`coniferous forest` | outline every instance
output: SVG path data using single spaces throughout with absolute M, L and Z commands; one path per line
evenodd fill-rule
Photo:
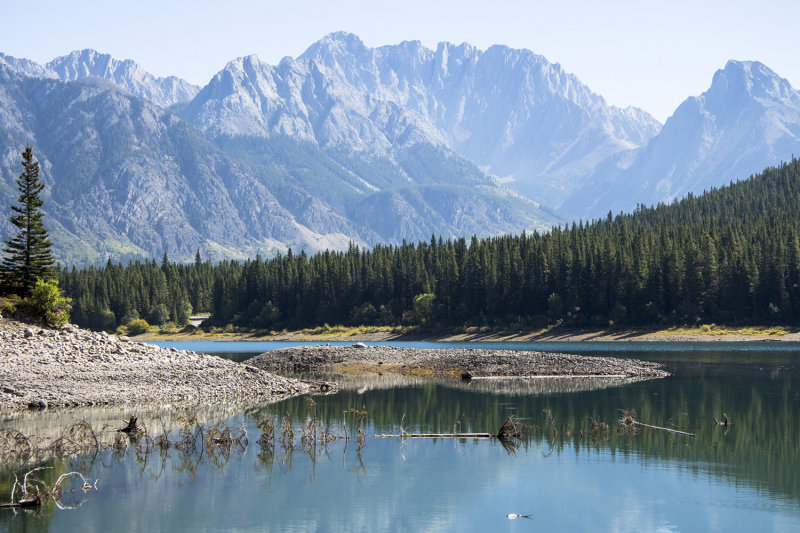
M 404 323 L 448 327 L 471 325 L 539 327 L 549 324 L 586 327 L 671 325 L 709 323 L 734 325 L 757 324 L 800 325 L 800 161 L 795 160 L 745 181 L 672 203 L 587 223 L 578 223 L 542 234 L 447 240 L 434 237 L 428 242 L 361 249 L 355 245 L 345 252 L 325 252 L 310 256 L 290 253 L 275 258 L 213 264 L 198 257 L 192 265 L 170 263 L 165 255 L 163 260 L 60 272 L 60 284 L 74 302 L 72 320 L 82 326 L 108 330 L 140 317 L 152 324 L 184 324 L 191 312 L 210 312 L 208 325 L 270 330 L 319 326 L 324 324 L 383 325 Z

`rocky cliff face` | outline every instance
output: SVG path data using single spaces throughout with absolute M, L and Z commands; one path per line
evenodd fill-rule
M 216 258 L 246 256 L 285 248 L 285 242 L 296 242 L 300 248 L 315 240 L 325 241 L 327 236 L 314 233 L 295 221 L 293 216 L 280 206 L 271 193 L 250 172 L 210 144 L 188 124 L 160 108 L 95 79 L 69 83 L 17 77 L 5 71 L 5 83 L 0 84 L 0 101 L 8 102 L 0 131 L 17 141 L 4 145 L 0 167 L 3 178 L 2 200 L 6 206 L 17 200 L 13 180 L 19 173 L 18 146 L 31 141 L 41 165 L 45 189 L 46 222 L 54 238 L 60 260 L 69 263 L 102 261 L 104 257 L 154 256 L 165 250 L 175 258 L 188 257 L 200 247 Z M 346 246 L 346 235 L 332 237 L 325 244 Z

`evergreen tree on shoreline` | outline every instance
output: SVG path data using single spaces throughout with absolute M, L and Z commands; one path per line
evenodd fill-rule
M 27 146 L 22 154 L 24 171 L 16 180 L 20 195 L 18 199 L 19 205 L 11 205 L 12 214 L 8 220 L 18 229 L 18 233 L 5 241 L 5 256 L 0 267 L 3 284 L 6 290 L 28 297 L 36 284 L 37 279 L 47 279 L 51 277 L 55 261 L 51 251 L 52 244 L 48 238 L 48 233 L 42 222 L 44 214 L 41 210 L 43 202 L 39 196 L 45 185 L 39 181 L 39 163 L 33 160 L 32 146 Z

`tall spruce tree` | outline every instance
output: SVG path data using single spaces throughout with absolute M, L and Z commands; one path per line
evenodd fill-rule
M 18 233 L 5 241 L 4 256 L 1 268 L 4 283 L 9 290 L 22 296 L 29 296 L 38 278 L 47 279 L 52 275 L 55 261 L 51 251 L 52 244 L 48 238 L 48 233 L 42 222 L 44 213 L 40 210 L 43 204 L 40 194 L 45 185 L 39 181 L 39 163 L 33 160 L 32 146 L 27 146 L 22 154 L 24 171 L 17 179 L 17 185 L 20 195 L 18 200 L 19 205 L 11 205 L 12 214 L 9 219 L 12 225 L 17 228 Z

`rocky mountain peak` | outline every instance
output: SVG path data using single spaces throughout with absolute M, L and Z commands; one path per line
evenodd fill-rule
M 742 179 L 765 168 L 788 160 L 800 150 L 800 95 L 788 82 L 761 62 L 732 60 L 714 74 L 710 87 L 700 95 L 687 98 L 666 122 L 660 132 L 643 147 L 629 151 L 618 168 L 602 168 L 603 176 L 593 179 L 595 187 L 575 192 L 566 205 L 571 212 L 591 216 L 600 215 L 610 209 L 614 212 L 633 209 L 639 203 L 647 205 L 679 199 L 689 192 L 700 194 L 705 190 Z
M 92 76 L 104 78 L 113 77 L 114 73 L 118 68 L 123 68 L 129 72 L 139 67 L 133 61 L 129 60 L 121 62 L 114 60 L 110 54 L 103 54 L 92 49 L 74 50 L 66 55 L 53 60 L 46 65 L 48 69 L 54 72 L 64 81 L 71 81 L 85 77 Z M 140 75 L 144 74 L 143 68 Z
M 38 63 L 24 58 L 18 58 L 1 53 L 0 54 L 0 65 L 5 66 L 12 71 L 26 77 L 43 78 L 57 78 L 56 74 L 50 71 Z
M 725 67 L 714 74 L 710 88 L 701 97 L 705 102 L 706 108 L 715 112 L 722 112 L 743 105 L 747 102 L 766 104 L 772 102 L 788 100 L 797 100 L 797 93 L 788 81 L 778 75 L 764 64 L 756 61 L 738 61 L 730 60 Z
M 155 77 L 131 59 L 117 60 L 110 55 L 90 49 L 74 51 L 67 55 L 56 58 L 45 65 L 46 70 L 53 73 L 63 81 L 73 81 L 92 76 L 108 80 L 125 90 L 160 106 L 164 107 L 191 100 L 199 92 L 199 88 L 179 78 L 171 76 L 165 78 Z
M 352 56 L 361 57 L 370 50 L 357 35 L 343 31 L 339 31 L 327 35 L 310 46 L 298 59 L 318 60 L 327 60 L 332 57 Z

